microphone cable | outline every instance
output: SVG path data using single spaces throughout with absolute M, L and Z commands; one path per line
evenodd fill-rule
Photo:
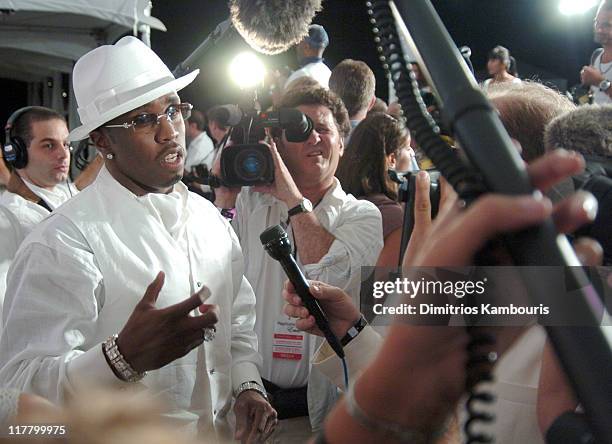
M 486 351 L 486 348 L 494 347 L 496 341 L 493 335 L 481 331 L 477 328 L 471 327 L 466 327 L 470 338 L 467 348 L 468 356 L 468 361 L 466 365 L 466 385 L 468 397 L 465 404 L 467 415 L 467 419 L 464 425 L 463 429 L 466 435 L 467 444 L 478 443 L 490 443 L 494 442 L 494 438 L 484 433 L 475 431 L 476 423 L 491 424 L 495 418 L 493 414 L 477 410 L 476 404 L 481 403 L 489 406 L 495 402 L 495 395 L 481 388 L 481 383 L 491 383 L 494 379 L 490 367 L 497 359 L 497 354 L 492 351 Z
M 345 392 L 347 392 L 349 388 L 349 375 L 348 366 L 346 362 L 346 357 L 342 357 L 341 360 L 343 367 L 344 380 Z
M 480 174 L 459 156 L 458 152 L 450 147 L 440 136 L 440 129 L 428 111 L 419 91 L 419 87 L 411 66 L 405 60 L 394 16 L 390 6 L 390 0 L 366 1 L 367 10 L 375 37 L 374 37 L 383 67 L 392 81 L 408 127 L 416 142 L 463 200 L 468 204 L 487 191 Z M 491 382 L 493 378 L 491 372 L 481 369 L 484 362 L 490 362 L 492 355 L 481 351 L 482 345 L 494 346 L 495 340 L 493 336 L 477 332 L 472 328 L 467 328 L 471 340 L 467 346 L 468 360 L 466 367 L 467 380 L 466 388 L 468 395 L 466 406 L 468 417 L 465 426 L 467 444 L 492 442 L 492 436 L 474 433 L 473 426 L 477 423 L 491 423 L 494 419 L 493 415 L 475 411 L 474 404 L 478 401 L 488 404 L 494 402 L 494 395 L 483 390 L 477 391 L 475 387 L 482 382 Z
M 440 136 L 440 129 L 433 118 L 429 113 L 419 91 L 419 87 L 414 73 L 410 64 L 406 63 L 402 52 L 400 38 L 396 29 L 395 20 L 389 5 L 389 0 L 366 1 L 371 23 L 373 27 L 374 38 L 384 69 L 393 83 L 406 120 L 406 124 L 418 144 L 463 200 L 470 202 L 486 191 L 479 174 L 460 157 L 457 151 L 452 149 Z

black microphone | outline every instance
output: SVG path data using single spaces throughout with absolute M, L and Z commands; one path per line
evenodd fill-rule
M 251 47 L 259 52 L 272 55 L 284 52 L 300 42 L 308 33 L 308 28 L 317 12 L 322 10 L 322 0 L 287 0 L 281 1 L 267 0 L 230 0 L 229 4 L 232 23 L 238 32 Z
M 300 143 L 307 140 L 312 132 L 314 125 L 311 119 L 306 115 L 297 109 L 293 108 L 282 108 L 276 111 L 264 112 L 259 114 L 260 123 L 265 127 L 279 127 L 285 129 L 285 136 L 289 142 Z
M 260 239 L 265 249 L 272 258 L 280 262 L 286 274 L 304 305 L 315 319 L 316 324 L 323 333 L 330 346 L 341 359 L 344 359 L 344 353 L 342 345 L 331 329 L 327 318 L 317 300 L 311 295 L 309 285 L 291 253 L 292 247 L 285 230 L 278 224 L 267 229 L 260 235 Z

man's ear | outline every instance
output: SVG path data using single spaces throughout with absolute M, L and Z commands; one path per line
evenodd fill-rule
M 373 107 L 375 104 L 377 99 L 375 95 L 371 97 L 371 99 L 367 110 L 370 111 Z
M 339 156 L 342 157 L 344 153 L 345 143 L 345 138 L 340 135 L 339 140 L 340 138 Z
M 111 148 L 111 141 L 109 135 L 104 131 L 99 130 L 95 130 L 90 133 L 90 137 L 93 143 L 102 154 L 104 157 L 107 154 L 112 153 Z

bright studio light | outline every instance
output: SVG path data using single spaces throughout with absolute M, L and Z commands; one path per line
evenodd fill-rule
M 263 83 L 265 72 L 265 68 L 263 64 L 255 54 L 251 52 L 244 52 L 237 55 L 230 64 L 229 69 L 229 73 L 231 78 L 239 87 L 244 89 L 253 88 Z
M 559 11 L 563 14 L 568 16 L 582 14 L 588 11 L 599 4 L 599 0 L 561 0 L 559 6 Z

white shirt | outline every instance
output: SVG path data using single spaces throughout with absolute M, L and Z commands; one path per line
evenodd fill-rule
M 489 424 L 483 424 L 479 429 L 488 434 L 495 436 L 495 442 L 502 444 L 527 443 L 532 444 L 544 444 L 544 440 L 538 425 L 537 414 L 537 402 L 539 381 L 543 351 L 546 340 L 546 334 L 542 326 L 532 326 L 524 332 L 520 338 L 504 353 L 494 369 L 493 381 L 486 389 L 496 396 L 496 401 L 486 408 L 497 419 Z M 466 414 L 464 409 L 460 409 L 460 421 Z
M 483 89 L 487 90 L 486 89 L 491 85 L 494 84 L 494 83 L 492 78 L 487 78 L 483 83 Z M 522 80 L 520 78 L 516 77 L 509 82 L 512 84 L 521 84 L 522 82 Z
M 12 212 L 0 204 L 0 313 L 1 315 L 6 287 L 6 275 L 10 265 L 17 250 L 25 235 L 22 230 L 21 225 Z M 2 329 L 2 320 L 0 315 L 0 332 Z
M 201 197 L 188 192 L 182 183 L 177 183 L 172 194 L 136 196 L 117 182 L 106 169 L 102 169 L 94 183 L 36 227 L 22 245 L 9 272 L 4 316 L 5 328 L 0 339 L 0 386 L 13 387 L 43 396 L 55 402 L 62 402 L 65 393 L 94 385 L 125 386 L 114 374 L 103 356 L 101 343 L 112 334 L 119 332 L 159 270 L 165 271 L 166 280 L 155 306 L 162 308 L 186 299 L 204 284 L 212 291 L 208 302 L 220 305 L 220 316 L 215 339 L 198 347 L 182 358 L 148 374 L 141 382 L 152 393 L 163 398 L 169 409 L 169 415 L 205 433 L 216 433 L 221 437 L 229 436 L 230 428 L 228 420 L 233 390 L 246 381 L 260 381 L 257 367 L 260 361 L 253 329 L 255 321 L 254 294 L 243 274 L 243 260 L 238 240 L 233 231 L 214 206 Z
M 295 324 L 295 319 L 290 319 L 281 312 L 285 303 L 280 293 L 287 278 L 280 264 L 267 254 L 261 244 L 259 236 L 266 228 L 287 220 L 288 209 L 286 205 L 269 194 L 256 193 L 244 188 L 236 203 L 237 213 L 234 224 L 241 243 L 245 259 L 245 274 L 253 286 L 257 300 L 257 319 L 255 330 L 258 336 L 263 363 L 262 376 L 283 388 L 302 387 L 308 382 L 311 360 L 316 346 L 314 338 L 306 334 L 304 340 L 304 356 L 301 360 L 273 359 L 273 337 L 278 319 Z M 383 245 L 381 213 L 373 204 L 364 200 L 357 200 L 343 191 L 338 181 L 334 177 L 334 184 L 313 211 L 322 226 L 336 238 L 326 255 L 316 264 L 302 265 L 297 250 L 297 263 L 308 279 L 319 280 L 344 289 L 358 305 L 361 277 L 361 266 L 375 265 Z M 289 224 L 287 232 L 295 249 L 291 228 Z
M 190 171 L 195 165 L 205 164 L 209 170 L 212 166 L 215 152 L 214 147 L 214 143 L 206 133 L 207 132 L 202 132 L 190 142 L 187 149 L 187 153 L 184 164 L 184 169 Z
M 612 62 L 606 63 L 600 63 L 603 52 L 597 56 L 593 62 L 593 66 L 600 71 L 606 80 L 612 81 Z M 608 104 L 612 103 L 612 99 L 604 92 L 600 91 L 599 85 L 594 85 L 590 87 L 593 97 L 593 104 Z
M 285 88 L 294 80 L 301 77 L 307 76 L 312 78 L 318 82 L 323 88 L 328 88 L 329 79 L 331 75 L 331 70 L 322 62 L 314 62 L 308 64 L 297 70 L 293 72 L 287 80 L 285 84 Z
M 18 406 L 20 393 L 18 390 L 12 389 L 0 388 L 0 427 L 8 431 L 8 426 L 13 425 L 18 412 Z
M 25 236 L 40 222 L 49 215 L 49 211 L 39 204 L 32 202 L 13 192 L 5 191 L 0 197 L 0 205 L 7 207 L 15 216 L 22 226 Z M 68 184 L 63 182 L 56 185 L 51 191 L 37 186 L 22 178 L 23 183 L 35 194 L 45 202 L 51 210 L 56 209 L 73 196 L 79 192 L 72 182 Z
M 10 265 L 18 247 L 26 236 L 32 231 L 37 224 L 50 214 L 46 208 L 13 192 L 5 191 L 0 197 L 0 236 L 0 316 L 2 312 L 6 285 L 6 276 Z M 74 194 L 78 194 L 78 189 L 72 184 L 60 183 L 51 190 L 41 188 L 21 178 L 23 182 L 32 192 L 45 201 L 52 210 L 60 206 Z M 3 324 L 0 318 L 0 332 Z

